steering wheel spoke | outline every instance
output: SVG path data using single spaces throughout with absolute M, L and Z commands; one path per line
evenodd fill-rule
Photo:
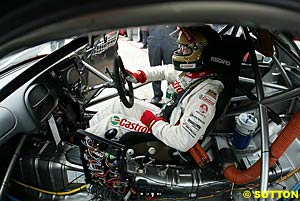
M 133 96 L 133 92 L 129 90 L 125 89 L 126 90 L 125 95 L 130 97 Z

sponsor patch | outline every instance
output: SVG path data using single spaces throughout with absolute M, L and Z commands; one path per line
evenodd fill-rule
M 196 110 L 196 113 L 203 117 L 204 118 L 206 118 L 206 116 L 203 112 L 202 114 L 201 112 Z
M 213 90 L 209 89 L 205 94 L 211 97 L 216 100 L 217 97 L 217 93 Z
M 208 112 L 208 106 L 205 104 L 201 104 L 199 108 L 200 113 L 204 114 Z
M 118 126 L 120 122 L 120 117 L 116 116 L 112 116 L 114 117 L 111 117 L 111 124 L 114 126 Z
M 180 81 L 176 81 L 171 84 L 171 85 L 176 92 L 177 93 L 181 92 L 183 89 L 182 85 Z
M 216 104 L 216 101 L 211 99 L 211 98 L 205 95 L 200 95 L 200 99 L 207 103 L 207 104 L 212 105 L 212 106 Z
M 185 69 L 192 69 L 196 68 L 196 64 L 180 64 L 180 68 Z
M 196 133 L 193 131 L 194 130 L 190 128 L 189 125 L 188 125 L 185 123 L 183 123 L 182 126 L 191 136 L 191 137 L 195 138 L 196 137 Z
M 149 127 L 147 127 L 143 125 L 138 124 L 140 123 L 131 122 L 130 120 L 123 118 L 121 120 L 121 118 L 117 116 L 113 116 L 111 119 L 111 122 L 112 126 L 116 126 L 127 129 L 132 131 L 143 132 L 145 133 L 150 132 L 148 128 Z
M 200 117 L 195 115 L 196 114 L 191 113 L 190 115 L 192 119 L 193 118 L 203 124 L 205 124 L 205 123 Z M 201 114 L 201 116 L 202 116 L 202 115 Z
M 195 122 L 190 119 L 189 120 L 188 118 L 187 123 L 190 125 L 198 131 L 199 131 L 202 127 Z

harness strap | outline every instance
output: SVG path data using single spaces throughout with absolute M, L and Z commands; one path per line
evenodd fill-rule
M 172 97 L 172 102 L 171 104 L 167 104 L 167 106 L 163 109 L 162 113 L 162 117 L 168 121 L 169 122 L 171 114 L 175 107 L 177 107 L 177 106 L 196 86 L 205 80 L 209 78 L 215 77 L 215 75 L 214 74 L 210 74 L 194 81 L 188 85 L 185 89 L 181 91 L 177 94 L 174 94 Z

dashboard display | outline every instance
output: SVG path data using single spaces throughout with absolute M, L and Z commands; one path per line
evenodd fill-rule
M 74 84 L 79 81 L 80 81 L 80 75 L 78 70 L 75 64 L 74 63 L 72 64 L 68 67 L 60 71 L 60 72 L 62 76 L 62 78 L 67 86 L 73 85 Z

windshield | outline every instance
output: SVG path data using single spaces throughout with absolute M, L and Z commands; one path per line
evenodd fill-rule
M 28 61 L 35 58 L 37 59 L 47 55 L 55 51 L 70 42 L 73 39 L 59 39 L 61 40 L 57 40 L 44 43 L 33 47 L 25 48 L 16 51 L 0 59 L 0 73 L 22 62 Z

